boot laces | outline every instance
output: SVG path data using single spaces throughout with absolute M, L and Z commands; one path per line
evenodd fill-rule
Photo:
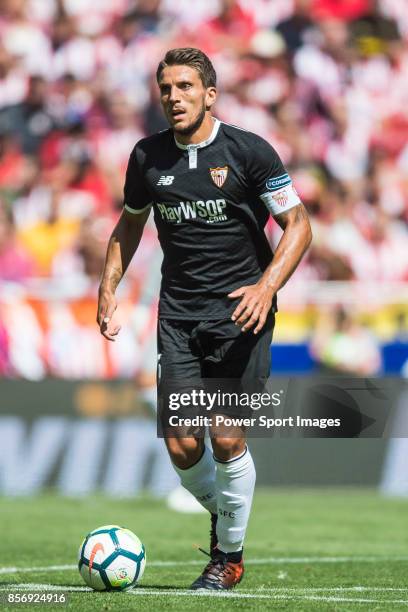
M 203 573 L 211 574 L 211 576 L 220 581 L 224 576 L 229 575 L 233 572 L 228 565 L 227 559 L 225 555 L 221 553 L 216 554 L 213 558 L 210 553 L 200 547 L 197 547 L 198 550 L 212 559 L 210 560 L 205 568 Z

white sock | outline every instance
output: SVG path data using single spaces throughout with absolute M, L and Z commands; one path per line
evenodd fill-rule
M 215 462 L 212 454 L 208 447 L 205 445 L 203 454 L 199 461 L 191 467 L 187 469 L 181 469 L 173 464 L 174 468 L 178 474 L 181 480 L 181 484 L 192 494 L 203 507 L 213 514 L 217 514 L 217 501 L 215 485 Z
M 249 518 L 256 477 L 255 467 L 248 446 L 243 454 L 226 462 L 222 462 L 216 459 L 216 481 L 218 516 L 217 526 L 218 548 L 225 553 L 241 551 Z

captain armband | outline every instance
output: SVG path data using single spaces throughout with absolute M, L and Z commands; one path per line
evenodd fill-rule
M 296 191 L 288 174 L 286 174 L 279 177 L 271 178 L 266 181 L 266 185 L 267 191 L 260 196 L 260 198 L 273 216 L 275 216 L 290 209 L 295 206 L 301 204 L 301 201 Z

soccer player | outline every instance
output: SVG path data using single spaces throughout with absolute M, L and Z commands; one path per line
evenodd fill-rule
M 170 128 L 138 142 L 131 153 L 126 176 L 124 209 L 110 239 L 99 294 L 97 321 L 104 337 L 113 342 L 120 329 L 113 317 L 116 306 L 115 291 L 139 244 L 147 218 L 152 208 L 164 257 L 158 321 L 158 348 L 161 379 L 234 378 L 242 380 L 267 378 L 270 370 L 270 346 L 276 308 L 276 293 L 290 278 L 311 241 L 311 231 L 307 214 L 276 151 L 260 136 L 220 121 L 211 115 L 216 98 L 216 74 L 208 57 L 198 49 L 181 48 L 168 51 L 156 70 L 162 106 Z M 230 589 L 241 581 L 244 569 L 242 555 L 244 538 L 250 512 L 255 482 L 255 468 L 244 436 L 219 435 L 211 438 L 212 454 L 201 437 L 167 437 L 166 442 L 171 459 L 182 483 L 211 514 L 211 557 L 203 572 L 192 585 L 192 589 Z M 263 232 L 270 214 L 284 231 L 274 255 Z

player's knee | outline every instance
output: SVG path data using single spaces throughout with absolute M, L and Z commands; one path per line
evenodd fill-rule
M 202 453 L 203 446 L 202 441 L 192 437 L 190 438 L 170 438 L 166 439 L 167 448 L 172 462 L 180 469 L 186 469 L 192 466 L 199 460 Z
M 215 457 L 221 461 L 227 461 L 232 459 L 242 453 L 245 449 L 245 439 L 241 438 L 218 437 L 212 439 L 212 445 Z

